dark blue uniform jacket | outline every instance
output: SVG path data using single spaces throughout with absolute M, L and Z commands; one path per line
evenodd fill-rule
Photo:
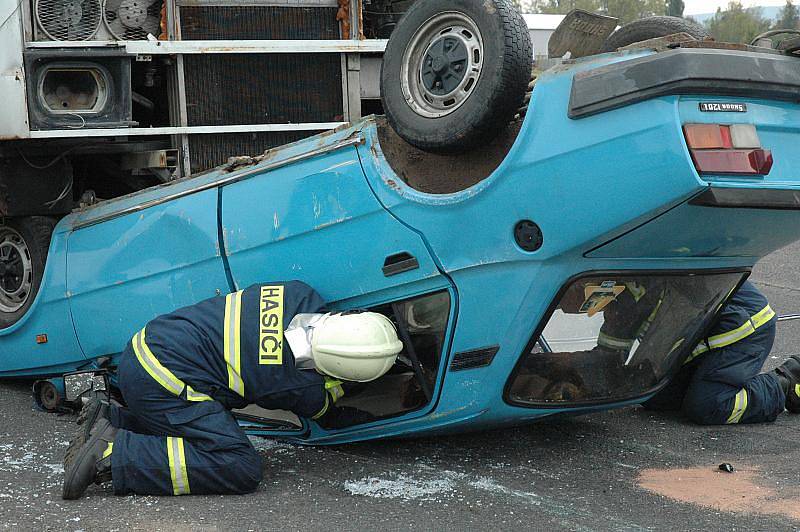
M 196 393 L 208 395 L 228 408 L 240 408 L 254 403 L 264 408 L 289 410 L 301 416 L 310 417 L 320 413 L 327 405 L 323 376 L 312 370 L 298 370 L 289 346 L 282 333 L 296 314 L 321 312 L 325 303 L 312 288 L 298 281 L 257 284 L 223 297 L 215 297 L 156 318 L 145 327 L 145 339 L 147 346 L 160 363 Z

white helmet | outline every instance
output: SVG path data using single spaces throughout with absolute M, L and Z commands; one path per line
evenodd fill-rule
M 403 346 L 391 321 L 384 315 L 372 312 L 326 314 L 319 322 L 315 324 L 311 344 L 311 354 L 318 371 L 335 378 L 348 381 L 365 382 L 375 380 L 383 375 L 391 368 Z

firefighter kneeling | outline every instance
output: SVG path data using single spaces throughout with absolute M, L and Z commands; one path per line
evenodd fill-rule
M 298 281 L 282 283 L 258 284 L 223 297 L 213 298 L 154 319 L 133 337 L 119 360 L 118 384 L 128 408 L 94 399 L 85 405 L 78 420 L 81 427 L 66 454 L 63 499 L 78 499 L 90 484 L 112 481 L 115 494 L 237 494 L 255 491 L 262 478 L 261 459 L 229 410 L 254 404 L 267 409 L 288 410 L 313 419 L 326 428 L 337 428 L 367 419 L 365 412 L 333 404 L 343 395 L 343 381 L 368 382 L 386 374 L 403 347 L 389 318 L 373 312 L 320 313 L 325 303 L 313 289 Z

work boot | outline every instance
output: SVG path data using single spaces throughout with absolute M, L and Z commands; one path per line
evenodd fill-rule
M 113 442 L 117 429 L 111 425 L 109 421 L 101 418 L 96 423 L 88 439 L 74 454 L 68 467 L 65 462 L 65 477 L 62 494 L 62 498 L 67 500 L 78 499 L 92 483 L 100 483 L 111 480 L 111 452 Z
M 793 413 L 800 413 L 800 356 L 794 355 L 788 359 L 780 366 L 773 371 L 786 396 L 786 401 L 785 405 L 786 409 Z
M 103 400 L 98 396 L 93 396 L 89 401 L 84 404 L 77 419 L 77 425 L 82 426 L 83 438 L 84 442 L 88 440 L 92 430 L 99 419 L 109 419 L 110 405 L 108 401 Z
M 97 422 L 101 419 L 109 419 L 110 406 L 108 402 L 103 400 L 99 396 L 95 396 L 84 403 L 78 417 L 77 423 L 80 427 L 70 442 L 69 446 L 66 453 L 64 463 L 65 470 L 69 468 L 76 454 L 89 438 L 91 433 Z

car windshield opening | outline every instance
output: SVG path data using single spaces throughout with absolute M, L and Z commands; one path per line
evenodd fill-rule
M 628 273 L 587 275 L 572 282 L 563 289 L 548 314 L 540 333 L 532 338 L 510 378 L 506 391 L 507 401 L 523 406 L 593 404 L 637 398 L 654 391 L 678 368 L 713 318 L 726 298 L 741 281 L 744 273 L 732 273 L 634 274 Z

